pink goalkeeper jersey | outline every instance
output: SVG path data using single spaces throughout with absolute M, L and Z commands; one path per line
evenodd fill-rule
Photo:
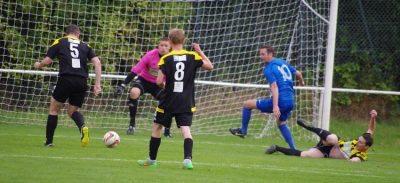
M 140 76 L 146 80 L 153 83 L 156 83 L 156 81 L 159 69 L 158 67 L 158 63 L 160 59 L 158 49 L 153 49 L 145 54 L 135 66 L 131 69 L 131 72 L 135 73 L 135 74 Z

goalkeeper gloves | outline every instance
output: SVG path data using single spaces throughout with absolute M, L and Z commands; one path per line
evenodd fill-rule
M 118 96 L 122 95 L 125 89 L 125 84 L 120 84 L 122 85 L 117 86 L 114 93 L 116 95 L 114 96 Z

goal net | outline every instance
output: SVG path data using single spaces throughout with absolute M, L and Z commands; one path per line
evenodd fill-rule
M 118 97 L 113 95 L 114 89 L 137 62 L 146 52 L 156 47 L 159 39 L 167 35 L 170 28 L 181 28 L 185 30 L 188 37 L 185 48 L 191 50 L 190 43 L 199 43 L 214 65 L 214 70 L 210 72 L 200 71 L 196 79 L 196 104 L 198 109 L 195 113 L 192 130 L 197 134 L 216 134 L 227 135 L 229 128 L 241 126 L 241 114 L 243 101 L 250 99 L 268 99 L 271 94 L 263 73 L 264 64 L 258 57 L 258 49 L 265 45 L 272 45 L 277 51 L 277 56 L 285 59 L 292 65 L 303 73 L 307 87 L 297 87 L 295 100 L 296 104 L 288 123 L 295 137 L 312 137 L 297 127 L 295 122 L 298 117 L 304 118 L 318 126 L 320 115 L 321 92 L 318 88 L 323 87 L 330 0 L 287 0 L 283 1 L 269 0 L 247 1 L 243 0 L 231 1 L 177 1 L 173 0 L 155 1 L 131 1 L 127 0 L 99 1 L 74 0 L 70 1 L 12 1 L 4 0 L 0 6 L 0 64 L 1 68 L 0 89 L 0 123 L 39 125 L 45 125 L 51 92 L 57 80 L 58 60 L 48 67 L 40 71 L 33 68 L 33 64 L 44 57 L 47 49 L 54 40 L 62 37 L 64 28 L 70 24 L 77 24 L 81 29 L 81 40 L 89 43 L 102 61 L 103 72 L 102 85 L 103 93 L 97 98 L 90 91 L 81 110 L 89 127 L 123 129 L 129 125 L 129 113 L 127 104 L 128 92 Z M 280 137 L 272 114 L 264 114 L 254 110 L 250 124 L 248 134 L 255 137 L 272 136 Z M 140 97 L 137 118 L 137 126 L 139 130 L 150 129 L 157 102 L 150 95 L 146 94 Z M 59 125 L 68 126 L 75 125 L 63 109 L 59 118 Z M 94 79 L 92 74 L 90 83 L 93 88 Z

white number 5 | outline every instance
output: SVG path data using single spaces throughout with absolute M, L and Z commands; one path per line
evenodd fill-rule
M 72 58 L 78 58 L 79 56 L 79 52 L 77 48 L 79 45 L 76 43 L 72 43 L 71 41 L 70 45 L 70 49 Z

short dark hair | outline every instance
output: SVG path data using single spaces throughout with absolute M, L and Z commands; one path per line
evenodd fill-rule
M 162 42 L 160 41 L 169 41 L 169 38 L 167 37 L 163 37 L 158 41 Z
M 366 140 L 366 146 L 367 144 L 370 148 L 373 144 L 373 139 L 371 134 L 369 133 L 365 133 L 361 136 Z
M 272 53 L 274 57 L 275 55 L 275 51 L 273 47 L 271 46 L 264 46 L 259 49 L 266 49 L 267 51 L 267 53 Z
M 76 25 L 71 24 L 71 26 L 70 24 L 67 28 L 66 26 L 65 33 L 66 35 L 73 34 L 80 34 L 80 30 L 78 26 Z

